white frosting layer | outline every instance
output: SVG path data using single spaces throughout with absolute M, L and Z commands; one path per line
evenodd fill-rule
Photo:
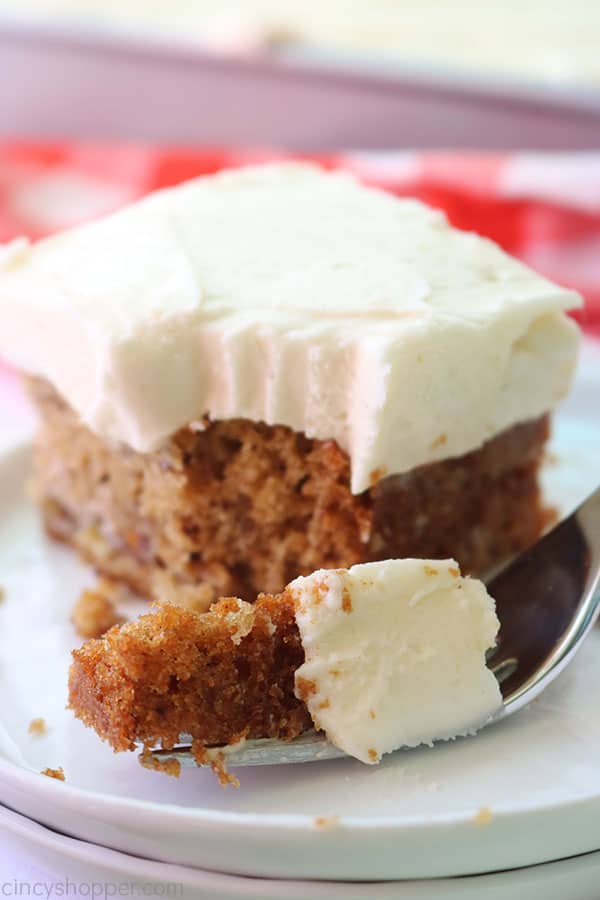
M 576 357 L 577 329 L 562 311 L 579 304 L 578 296 L 551 284 L 479 237 L 450 228 L 441 212 L 361 186 L 346 174 L 325 174 L 310 165 L 282 164 L 232 171 L 160 192 L 116 214 L 29 247 L 20 242 L 8 247 L 0 264 L 0 353 L 15 365 L 48 378 L 94 431 L 143 451 L 152 450 L 177 429 L 207 413 L 214 419 L 242 417 L 287 425 L 312 437 L 335 440 L 351 455 L 353 492 L 365 490 L 378 474 L 406 472 L 417 465 L 468 452 L 505 427 L 549 411 L 568 390 Z
M 454 560 L 437 561 L 404 559 L 357 565 L 348 570 L 321 570 L 288 585 L 296 603 L 296 617 L 307 661 L 296 672 L 296 693 L 305 699 L 316 726 L 323 729 L 332 743 L 365 763 L 375 763 L 386 753 L 403 746 L 409 747 L 475 732 L 502 703 L 498 683 L 485 664 L 485 651 L 494 645 L 499 626 L 494 604 L 481 581 L 462 577 Z

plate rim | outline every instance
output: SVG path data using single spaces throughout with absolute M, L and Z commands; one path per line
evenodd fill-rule
M 389 848 L 401 839 L 413 847 L 425 846 L 429 852 L 443 850 L 446 864 L 436 863 L 437 869 L 426 875 L 407 872 L 390 878 L 457 877 L 519 866 L 542 864 L 563 855 L 556 837 L 549 843 L 532 841 L 527 847 L 509 848 L 510 855 L 520 861 L 506 866 L 507 849 L 501 848 L 502 857 L 493 846 L 508 837 L 516 822 L 523 829 L 543 828 L 548 815 L 560 815 L 568 842 L 567 856 L 579 855 L 600 850 L 600 834 L 594 835 L 598 827 L 584 828 L 581 823 L 597 823 L 600 812 L 600 784 L 584 794 L 573 793 L 568 797 L 541 798 L 529 803 L 511 798 L 510 805 L 494 811 L 489 826 L 474 830 L 475 809 L 461 812 L 421 813 L 403 817 L 402 812 L 372 816 L 342 815 L 338 827 L 327 831 L 316 827 L 314 816 L 306 813 L 233 811 L 200 806 L 194 807 L 105 793 L 100 790 L 55 781 L 3 754 L 0 758 L 0 784 L 5 787 L 3 802 L 25 815 L 64 832 L 65 824 L 80 821 L 78 837 L 107 845 L 106 839 L 97 837 L 112 829 L 111 846 L 119 851 L 158 858 L 163 851 L 155 834 L 145 823 L 152 815 L 160 814 L 161 831 L 188 832 L 196 841 L 210 839 L 197 863 L 209 871 L 212 858 L 209 847 L 218 847 L 218 841 L 230 836 L 247 844 L 246 862 L 235 861 L 240 875 L 266 876 L 263 866 L 253 867 L 253 849 L 273 840 L 281 846 L 293 835 L 297 842 L 298 854 L 315 852 L 316 868 L 323 868 L 326 848 L 358 846 L 374 833 Z M 585 383 L 595 385 L 600 382 L 600 342 L 588 341 L 585 356 L 592 369 Z M 464 849 L 465 833 L 470 834 L 470 853 L 480 861 L 466 869 L 464 863 L 452 869 L 447 865 L 452 856 L 451 847 Z M 28 441 L 0 447 L 0 457 L 28 452 Z M 267 877 L 292 878 L 294 873 L 281 874 L 282 861 L 275 861 Z M 231 872 L 231 863 L 225 871 L 216 853 L 213 870 Z M 315 879 L 340 877 L 334 874 L 323 872 L 309 876 Z M 380 864 L 370 861 L 371 871 Z M 168 863 L 185 862 L 171 858 Z
M 346 892 L 351 886 L 361 890 L 361 883 L 336 881 L 247 878 L 243 876 L 145 859 L 98 844 L 94 844 L 51 829 L 39 822 L 0 804 L 0 825 L 13 834 L 45 850 L 58 854 L 65 859 L 88 864 L 98 864 L 96 857 L 101 856 L 100 862 L 111 867 L 111 875 L 143 876 L 145 882 L 168 878 L 169 883 L 181 883 L 184 888 L 208 888 L 207 882 L 212 882 L 213 887 L 236 888 L 243 889 L 250 886 L 263 892 L 266 900 L 267 893 L 281 888 L 300 887 L 307 892 L 324 887 L 328 889 L 340 887 Z M 436 886 L 442 888 L 447 884 L 460 888 L 463 882 L 476 885 L 477 881 L 492 884 L 498 876 L 526 876 L 533 871 L 545 873 L 565 865 L 571 865 L 581 862 L 600 862 L 600 849 L 543 863 L 473 876 L 433 880 Z M 421 888 L 432 883 L 432 879 L 407 879 L 370 882 L 369 889 L 392 887 L 408 890 L 417 885 Z

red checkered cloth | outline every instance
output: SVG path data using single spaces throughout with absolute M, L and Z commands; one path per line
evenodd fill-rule
M 347 167 L 367 182 L 400 195 L 410 195 L 445 210 L 453 224 L 489 237 L 551 279 L 583 293 L 587 307 L 577 316 L 585 327 L 600 336 L 600 153 L 555 155 L 529 154 L 369 153 L 309 157 L 327 168 Z M 261 151 L 196 150 L 128 145 L 86 144 L 34 145 L 14 143 L 0 145 L 0 243 L 22 234 L 36 238 L 108 212 L 147 193 L 197 175 L 214 172 L 224 167 L 288 158 L 284 153 Z

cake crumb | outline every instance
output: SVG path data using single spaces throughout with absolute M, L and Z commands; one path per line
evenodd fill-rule
M 46 768 L 40 772 L 41 774 L 50 778 L 64 782 L 66 780 L 63 768 L 58 766 L 56 769 L 52 768 Z
M 4 588 L 0 586 L 0 603 L 1 605 L 4 601 L 6 597 L 6 592 Z
M 478 825 L 484 826 L 489 824 L 492 819 L 492 813 L 489 807 L 484 806 L 480 808 L 474 817 L 474 822 Z
M 240 781 L 236 776 L 229 772 L 226 766 L 226 755 L 224 751 L 195 744 L 192 745 L 192 751 L 195 759 L 198 765 L 209 765 L 218 778 L 220 785 L 224 787 L 231 786 L 237 789 L 240 785 Z
M 313 590 L 313 603 L 318 606 L 327 596 L 329 592 L 329 586 L 326 581 L 322 581 L 315 584 Z
M 339 825 L 340 820 L 340 816 L 319 816 L 314 819 L 314 825 L 317 829 L 322 830 L 330 830 L 334 828 Z
M 319 710 L 326 709 L 330 707 L 330 701 L 327 697 L 319 704 L 318 708 Z
M 428 565 L 424 565 L 424 571 L 425 575 L 430 576 L 435 576 L 439 574 L 439 572 L 437 568 Z
M 149 747 L 145 747 L 138 758 L 141 765 L 146 769 L 161 772 L 175 778 L 179 778 L 181 771 L 181 764 L 179 760 L 173 757 L 165 759 L 160 759 L 153 755 Z
M 376 718 L 376 714 L 374 710 L 370 708 L 369 712 L 370 718 L 374 720 Z
M 117 613 L 114 600 L 117 589 L 110 581 L 104 580 L 94 589 L 88 589 L 83 591 L 76 603 L 71 616 L 71 620 L 78 635 L 85 639 L 98 638 L 115 625 L 122 624 L 125 620 Z
M 347 587 L 344 587 L 342 593 L 342 607 L 343 611 L 347 613 L 351 613 L 353 609 L 352 600 L 351 595 Z
M 456 578 L 460 577 L 460 572 L 459 568 L 455 567 L 449 567 L 448 571 L 450 575 Z
M 377 752 L 374 748 L 369 748 L 368 751 L 369 758 L 374 762 L 378 762 L 379 756 Z
M 47 732 L 47 726 L 44 718 L 34 718 L 30 723 L 28 729 L 28 733 L 33 736 L 39 737 L 44 736 Z
M 330 668 L 329 673 L 332 677 L 339 677 L 341 673 L 339 669 L 331 669 Z

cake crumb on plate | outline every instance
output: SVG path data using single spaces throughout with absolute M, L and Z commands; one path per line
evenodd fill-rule
M 479 809 L 474 817 L 474 822 L 478 825 L 484 826 L 490 824 L 492 817 L 492 813 L 489 807 L 484 806 Z
M 40 718 L 34 718 L 30 723 L 28 729 L 28 733 L 33 736 L 39 737 L 44 736 L 47 732 L 47 726 L 44 718 L 38 717 Z
M 340 821 L 340 816 L 319 816 L 314 819 L 314 824 L 317 829 L 322 830 L 330 830 L 338 826 Z
M 66 780 L 63 768 L 58 766 L 56 769 L 52 768 L 46 768 L 41 771 L 41 774 L 50 778 L 64 782 Z

